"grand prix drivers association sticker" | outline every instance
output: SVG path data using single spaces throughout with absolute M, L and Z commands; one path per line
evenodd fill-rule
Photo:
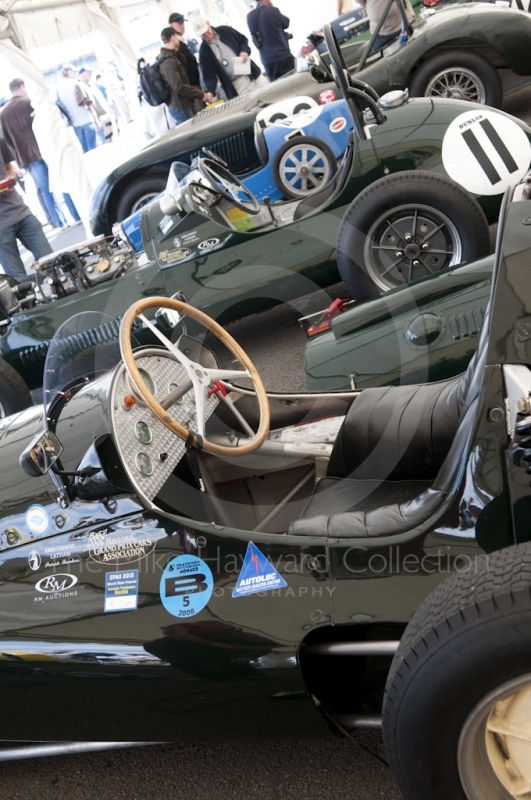
M 208 604 L 213 592 L 214 582 L 211 570 L 203 560 L 191 555 L 183 555 L 174 558 L 169 562 L 163 572 L 160 583 L 160 595 L 163 606 L 171 615 L 182 618 L 196 615 Z
M 479 195 L 494 195 L 502 193 L 509 187 L 518 184 L 529 169 L 531 160 L 531 145 L 526 134 L 516 122 L 494 111 L 479 111 L 474 110 L 460 115 L 453 120 L 445 134 L 442 146 L 442 159 L 444 168 L 450 177 L 470 192 Z
M 26 514 L 26 524 L 31 532 L 37 535 L 41 535 L 47 532 L 49 525 L 49 517 L 45 508 L 38 504 L 34 504 L 27 509 Z

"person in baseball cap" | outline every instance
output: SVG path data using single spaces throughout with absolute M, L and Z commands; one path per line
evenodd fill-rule
M 199 62 L 206 91 L 228 100 L 264 85 L 267 81 L 256 64 L 250 60 L 250 49 L 247 38 L 237 30 L 229 26 L 221 25 L 215 28 L 203 17 L 196 15 L 191 20 L 196 35 L 201 37 L 202 41 L 199 52 Z M 247 74 L 242 74 L 241 65 L 249 63 Z
M 169 15 L 168 22 L 169 26 L 173 28 L 178 35 L 180 46 L 178 52 L 186 71 L 190 85 L 201 88 L 200 76 L 198 63 L 190 47 L 184 40 L 186 18 L 180 13 L 175 12 Z M 204 107 L 203 101 L 196 101 L 194 109 L 195 114 Z

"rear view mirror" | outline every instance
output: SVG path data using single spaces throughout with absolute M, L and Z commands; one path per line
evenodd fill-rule
M 20 457 L 19 462 L 23 470 L 30 476 L 35 477 L 46 474 L 62 453 L 63 447 L 57 438 L 51 431 L 47 430 L 40 434 L 23 452 Z

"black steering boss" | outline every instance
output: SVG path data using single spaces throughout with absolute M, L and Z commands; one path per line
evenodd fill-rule
M 260 213 L 260 206 L 258 200 L 246 186 L 224 166 L 216 160 L 205 158 L 201 158 L 198 163 L 198 168 L 201 175 L 210 185 L 216 192 L 229 201 L 236 207 L 244 211 L 249 214 L 254 215 Z M 240 194 L 243 194 L 246 199 L 241 199 Z

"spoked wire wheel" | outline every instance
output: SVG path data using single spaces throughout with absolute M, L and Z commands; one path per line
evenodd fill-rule
M 531 797 L 531 672 L 503 684 L 484 698 L 470 714 L 463 728 L 458 745 L 458 766 L 463 787 L 469 800 L 523 800 Z
M 425 96 L 438 97 L 463 100 L 485 104 L 486 102 L 486 91 L 483 83 L 475 73 L 463 67 L 456 67 L 456 68 L 443 70 L 434 75 L 427 85 L 425 92 Z
M 366 268 L 370 277 L 382 292 L 431 274 L 458 263 L 462 260 L 462 249 L 461 238 L 456 227 L 448 217 L 437 209 L 423 205 L 410 204 L 397 207 L 379 216 L 368 232 L 365 243 L 364 254 Z
M 288 141 L 279 150 L 276 155 L 273 166 L 273 174 L 277 187 L 286 197 L 294 199 L 306 197 L 317 192 L 327 184 L 336 172 L 337 166 L 335 156 L 329 147 L 323 143 L 310 137 L 297 137 L 295 141 Z

